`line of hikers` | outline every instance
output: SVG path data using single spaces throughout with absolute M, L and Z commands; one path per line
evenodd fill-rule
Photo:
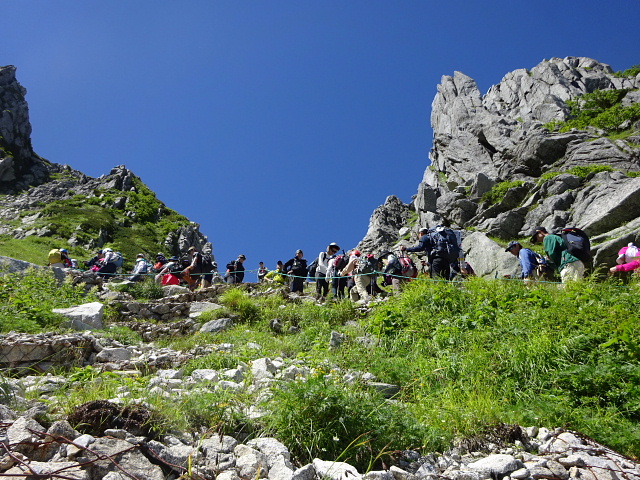
M 419 229 L 419 242 L 411 247 L 400 246 L 398 252 L 363 253 L 354 248 L 346 252 L 333 242 L 308 265 L 301 249 L 287 262 L 278 261 L 275 270 L 269 271 L 261 261 L 257 270 L 258 283 L 288 284 L 291 293 L 302 293 L 308 277 L 316 282 L 316 299 L 323 301 L 327 298 L 330 288 L 334 298 L 344 298 L 347 289 L 352 300 L 367 303 L 373 296 L 384 292 L 377 284 L 378 275 L 383 278 L 382 286 L 392 285 L 394 291 L 398 291 L 403 283 L 417 277 L 419 272 L 414 262 L 406 253 L 426 254 L 426 259 L 421 262 L 421 270 L 434 278 L 449 280 L 475 275 L 473 269 L 466 261 L 461 246 L 461 233 L 440 225 L 435 227 Z M 544 279 L 550 280 L 557 271 L 563 283 L 582 278 L 591 262 L 589 237 L 581 229 L 571 227 L 563 229 L 556 234 L 549 233 L 543 226 L 537 226 L 532 231 L 530 240 L 533 244 L 542 243 L 546 256 L 524 247 L 517 241 L 510 241 L 505 250 L 518 258 L 522 271 L 519 277 L 528 282 Z M 242 254 L 226 265 L 226 270 L 223 276 L 218 273 L 218 267 L 209 251 L 199 252 L 192 245 L 182 259 L 176 256 L 168 258 L 158 252 L 154 264 L 147 262 L 143 253 L 137 255 L 135 266 L 128 279 L 132 281 L 139 281 L 149 274 L 154 274 L 156 282 L 163 285 L 185 284 L 191 289 L 208 287 L 215 283 L 237 284 L 244 282 L 246 257 Z M 106 247 L 84 265 L 106 279 L 122 270 L 123 255 Z M 620 250 L 616 266 L 610 269 L 610 273 L 627 272 L 640 268 L 640 251 L 631 243 Z M 77 269 L 77 261 L 70 259 L 66 249 L 54 249 L 49 254 L 49 265 Z

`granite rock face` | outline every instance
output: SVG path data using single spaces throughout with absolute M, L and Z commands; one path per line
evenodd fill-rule
M 37 185 L 47 180 L 49 175 L 48 163 L 34 153 L 30 139 L 31 129 L 28 112 L 28 106 L 25 99 L 26 89 L 19 84 L 15 77 L 16 67 L 12 66 L 0 67 L 0 193 L 9 193 L 21 190 L 29 185 Z
M 608 246 L 595 241 L 593 253 L 598 263 L 611 266 L 615 263 L 614 246 L 640 240 L 632 229 L 623 227 L 638 218 L 637 202 L 640 194 L 640 184 L 635 176 L 640 169 L 640 122 L 621 124 L 618 130 L 628 133 L 623 139 L 612 139 L 597 129 L 564 132 L 550 131 L 544 124 L 570 119 L 569 101 L 597 90 L 624 90 L 621 105 L 629 107 L 639 102 L 640 77 L 617 77 L 608 65 L 586 57 L 568 57 L 545 60 L 530 70 L 522 68 L 509 73 L 483 96 L 474 80 L 461 72 L 443 76 L 432 104 L 433 147 L 429 155 L 431 163 L 427 168 L 406 217 L 418 220 L 410 225 L 393 220 L 383 224 L 385 217 L 376 209 L 364 241 L 374 251 L 376 244 L 386 249 L 400 240 L 399 230 L 407 226 L 413 231 L 440 223 L 458 229 L 475 231 L 504 240 L 527 237 L 534 226 L 541 225 L 552 231 L 568 226 L 582 227 L 591 237 L 607 238 Z M 564 173 L 576 167 L 605 166 L 609 171 L 578 176 Z M 500 183 L 504 187 L 499 198 L 488 199 L 485 194 Z M 498 268 L 501 261 L 498 256 L 490 262 Z M 403 206 L 393 203 L 393 211 L 402 211 Z

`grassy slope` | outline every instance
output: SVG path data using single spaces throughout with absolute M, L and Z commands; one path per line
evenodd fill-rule
M 125 257 L 125 270 L 130 269 L 138 253 L 145 253 L 148 259 L 154 258 L 156 253 L 160 251 L 171 254 L 163 244 L 168 234 L 190 223 L 187 218 L 165 207 L 145 185 L 136 176 L 134 183 L 136 188 L 136 192 L 124 192 L 117 190 L 97 190 L 92 196 L 76 195 L 69 199 L 59 200 L 37 207 L 33 210 L 23 212 L 23 216 L 41 215 L 28 227 L 21 227 L 26 230 L 32 228 L 36 229 L 47 228 L 51 233 L 43 238 L 33 235 L 17 240 L 10 235 L 0 235 L 0 254 L 42 265 L 46 264 L 48 252 L 53 248 L 67 248 L 72 258 L 83 260 L 91 258 L 97 248 L 92 249 L 81 246 L 70 247 L 67 240 L 75 236 L 81 245 L 88 245 L 93 240 L 98 238 L 101 232 L 106 233 L 108 241 L 105 245 L 123 253 Z M 114 200 L 120 197 L 127 198 L 126 206 L 120 209 L 112 207 Z M 19 222 L 14 220 L 15 227 L 19 226 Z
M 284 441 L 300 459 L 335 456 L 348 449 L 353 455 L 352 460 L 365 469 L 370 458 L 387 449 L 423 446 L 426 451 L 444 450 L 454 438 L 475 433 L 488 425 L 502 422 L 576 429 L 623 453 L 637 457 L 640 452 L 640 368 L 639 285 L 621 286 L 611 282 L 598 284 L 586 282 L 563 289 L 552 283 L 526 288 L 518 281 L 478 280 L 457 284 L 416 280 L 400 296 L 377 306 L 369 316 L 362 316 L 348 301 L 331 306 L 285 304 L 279 297 L 253 298 L 233 288 L 217 300 L 226 306 L 215 316 L 239 315 L 237 327 L 216 336 L 196 335 L 164 343 L 184 350 L 199 344 L 228 342 L 236 345 L 232 353 L 213 353 L 196 359 L 184 366 L 186 374 L 197 368 L 229 368 L 261 357 L 297 359 L 317 368 L 312 380 L 276 390 L 277 401 L 270 404 L 272 414 L 264 421 L 246 420 L 238 406 L 256 402 L 247 391 L 236 397 L 227 391 L 170 402 L 159 398 L 150 400 L 160 414 L 164 428 L 205 428 L 232 432 L 241 425 L 272 434 Z M 388 404 L 358 384 L 346 386 L 324 377 L 340 378 L 335 369 L 373 372 L 380 381 L 401 384 L 400 404 Z M 87 388 L 87 379 L 63 393 L 63 410 L 93 398 L 109 398 L 121 382 L 133 381 L 80 372 L 91 377 L 93 388 Z M 294 334 L 274 334 L 268 327 L 268 320 L 278 317 L 286 327 L 296 324 L 300 330 Z M 340 349 L 330 350 L 327 342 L 332 330 L 346 334 L 347 340 Z M 121 326 L 109 333 L 127 342 L 137 338 Z M 375 340 L 375 347 L 365 347 L 354 338 L 369 333 Z M 366 446 L 348 446 L 361 434 Z M 132 382 L 144 393 L 146 378 Z M 259 350 L 247 346 L 251 341 L 262 346 Z

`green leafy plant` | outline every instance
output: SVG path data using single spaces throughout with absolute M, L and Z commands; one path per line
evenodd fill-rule
M 524 185 L 524 181 L 503 181 L 505 182 L 500 182 L 493 186 L 491 190 L 487 192 L 482 196 L 481 201 L 486 202 L 493 204 L 500 202 L 502 200 L 509 189 L 519 187 Z

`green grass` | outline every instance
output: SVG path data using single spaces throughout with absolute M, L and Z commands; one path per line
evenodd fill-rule
M 491 204 L 496 204 L 502 200 L 509 189 L 517 187 L 524 185 L 524 181 L 506 181 L 495 184 L 492 189 L 484 194 L 480 200 L 484 202 L 487 201 Z
M 158 345 L 186 351 L 196 346 L 227 343 L 234 345 L 230 351 L 216 352 L 190 360 L 183 367 L 186 375 L 200 368 L 227 369 L 265 357 L 301 362 L 313 371 L 306 381 L 274 384 L 272 400 L 265 403 L 246 385 L 237 393 L 225 391 L 183 397 L 178 401 L 147 394 L 147 377 L 125 379 L 80 368 L 58 399 L 61 412 L 92 399 L 111 398 L 121 385 L 133 390 L 132 397 L 144 395 L 156 415 L 157 430 L 185 429 L 195 432 L 209 431 L 277 436 L 303 463 L 314 457 L 349 461 L 364 471 L 378 465 L 390 450 L 419 447 L 425 452 L 446 450 L 453 439 L 475 434 L 498 422 L 575 429 L 631 457 L 640 455 L 640 286 L 636 281 L 625 287 L 612 280 L 601 283 L 587 281 L 559 288 L 557 284 L 543 283 L 527 287 L 518 281 L 472 279 L 464 282 L 415 281 L 405 286 L 404 293 L 376 306 L 365 316 L 346 301 L 325 306 L 287 301 L 278 296 L 252 297 L 242 289 L 230 289 L 215 300 L 235 317 L 233 329 L 216 334 L 199 334 L 162 341 Z M 402 386 L 394 402 L 387 402 L 361 382 L 346 384 L 340 379 L 345 371 L 371 372 L 380 381 Z M 137 342 L 137 335 L 128 329 L 115 326 L 107 334 L 128 344 Z M 255 404 L 269 413 L 260 419 L 248 419 L 242 406 Z M 328 348 L 332 330 L 346 335 L 346 341 L 337 349 Z M 282 333 L 273 332 L 267 324 L 276 317 L 286 326 Z M 38 297 L 40 303 L 53 303 L 54 291 Z M 368 347 L 355 339 L 367 334 L 374 342 Z
M 544 125 L 550 131 L 558 130 L 563 133 L 573 129 L 585 130 L 590 126 L 610 132 L 617 132 L 621 124 L 628 120 L 632 122 L 640 119 L 640 104 L 635 103 L 624 108 L 620 102 L 629 90 L 622 89 L 620 90 L 597 90 L 566 102 L 567 106 L 571 109 L 571 118 L 566 121 L 554 121 Z

